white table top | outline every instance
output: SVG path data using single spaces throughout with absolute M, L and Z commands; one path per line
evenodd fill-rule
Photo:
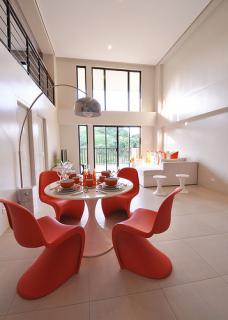
M 81 187 L 80 191 L 77 191 L 69 193 L 65 192 L 60 193 L 55 189 L 59 186 L 59 182 L 55 182 L 48 185 L 44 190 L 45 193 L 50 196 L 53 197 L 61 199 L 72 200 L 80 200 L 99 199 L 113 197 L 124 193 L 131 190 L 133 187 L 133 183 L 127 179 L 119 178 L 118 181 L 118 185 L 121 184 L 123 185 L 123 188 L 113 191 L 109 191 L 101 189 L 99 191 L 97 187 L 92 188 L 88 188 L 88 191 L 86 192 L 83 191 L 83 187 Z

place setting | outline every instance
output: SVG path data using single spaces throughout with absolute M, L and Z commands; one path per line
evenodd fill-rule
M 81 177 L 81 175 L 76 173 L 71 162 L 69 161 L 65 161 L 67 162 L 62 162 L 57 165 L 57 173 L 59 177 L 59 181 L 57 181 L 53 187 L 49 190 L 53 190 L 55 194 L 71 194 L 73 193 L 78 194 L 83 192 Z
M 125 185 L 125 184 L 120 182 L 118 177 L 113 176 L 110 171 L 102 171 L 100 176 L 98 180 L 97 191 L 98 192 L 104 193 L 111 192 L 121 191 L 124 189 Z

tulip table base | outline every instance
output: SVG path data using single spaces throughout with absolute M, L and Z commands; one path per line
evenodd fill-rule
M 57 182 L 52 183 L 46 187 L 44 191 L 48 195 L 59 199 L 68 200 L 75 200 L 75 206 L 77 206 L 77 200 L 84 200 L 87 206 L 88 210 L 88 219 L 84 227 L 85 233 L 85 240 L 84 257 L 94 257 L 102 255 L 109 251 L 113 248 L 112 239 L 110 235 L 110 230 L 105 229 L 97 222 L 95 212 L 97 201 L 100 199 L 111 198 L 119 195 L 129 191 L 133 188 L 133 183 L 126 179 L 119 178 L 118 183 L 123 186 L 114 192 L 99 189 L 95 188 L 88 189 L 84 189 L 74 192 L 69 192 L 63 193 L 56 190 L 59 186 Z
M 97 198 L 91 199 L 93 198 L 87 198 L 89 199 L 85 199 L 86 204 L 88 208 L 88 219 L 86 225 L 84 226 L 85 234 L 85 246 L 83 256 L 86 257 L 93 257 L 97 256 L 102 255 L 109 251 L 113 248 L 112 239 L 107 236 L 105 231 L 98 223 L 95 216 L 95 212 L 96 206 L 98 200 Z

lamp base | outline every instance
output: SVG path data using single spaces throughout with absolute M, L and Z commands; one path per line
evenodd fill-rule
M 35 187 L 17 189 L 17 193 L 16 191 L 17 197 L 17 201 L 18 203 L 26 208 L 34 214 L 37 212 L 36 190 L 36 187 L 34 186 Z

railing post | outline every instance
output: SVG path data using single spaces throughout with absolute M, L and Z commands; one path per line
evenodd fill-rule
M 29 52 L 29 43 L 27 35 L 26 38 L 26 56 L 27 70 L 28 75 L 30 72 L 30 67 Z
M 10 17 L 10 9 L 9 0 L 7 0 L 6 3 L 7 19 L 7 42 L 8 50 L 11 51 L 11 32 Z
M 41 74 L 40 63 L 40 59 L 38 59 L 38 72 L 39 84 L 40 88 L 41 86 Z
M 46 91 L 47 98 L 49 96 L 48 89 L 48 75 L 46 71 L 47 83 L 47 93 Z

